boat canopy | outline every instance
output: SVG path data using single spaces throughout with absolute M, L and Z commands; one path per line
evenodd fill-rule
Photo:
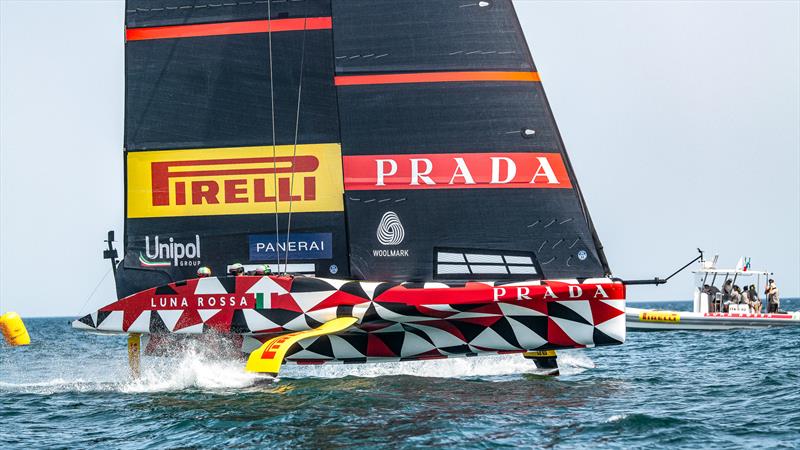
M 762 275 L 766 276 L 772 274 L 767 271 L 736 269 L 702 269 L 692 272 L 698 274 L 732 274 L 747 275 Z

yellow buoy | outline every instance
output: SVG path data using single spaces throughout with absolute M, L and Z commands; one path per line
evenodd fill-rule
M 0 316 L 0 329 L 7 343 L 12 346 L 30 345 L 30 336 L 20 316 L 14 312 L 10 312 Z

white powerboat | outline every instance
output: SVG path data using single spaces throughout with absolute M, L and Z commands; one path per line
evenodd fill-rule
M 693 308 L 691 312 L 626 307 L 626 325 L 628 330 L 721 330 L 739 328 L 757 328 L 777 326 L 800 326 L 800 311 L 788 312 L 779 310 L 771 313 L 761 312 L 767 310 L 767 300 L 764 292 L 771 274 L 767 271 L 749 270 L 749 264 L 740 263 L 735 269 L 716 269 L 717 256 L 711 261 L 700 260 L 701 268 L 695 272 L 695 285 L 693 295 Z M 756 305 L 731 302 L 731 296 L 723 292 L 723 288 L 726 284 L 748 286 L 754 285 L 762 305 Z

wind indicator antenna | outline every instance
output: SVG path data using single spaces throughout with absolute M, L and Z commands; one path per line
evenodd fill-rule
M 103 242 L 107 243 L 107 249 L 103 251 L 103 258 L 111 260 L 111 269 L 114 274 L 115 282 L 116 280 L 116 267 L 118 263 L 118 253 L 116 249 L 114 249 L 113 244 L 115 238 L 115 234 L 113 230 L 109 230 L 107 235 L 107 239 Z

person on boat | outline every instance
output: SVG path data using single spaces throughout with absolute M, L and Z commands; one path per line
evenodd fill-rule
M 701 294 L 706 294 L 707 296 L 708 307 L 708 311 L 713 312 L 714 312 L 714 295 L 711 288 L 708 284 L 704 284 L 702 290 L 701 289 Z
M 718 312 L 721 308 L 721 301 L 718 296 L 721 298 L 720 290 L 715 286 L 711 285 L 708 293 L 710 301 L 712 306 L 708 311 L 714 312 Z
M 755 285 L 749 285 L 748 292 L 749 296 L 754 313 L 761 313 L 762 304 L 757 292 Z
M 723 303 L 727 304 L 730 302 L 731 296 L 733 289 L 733 281 L 731 280 L 727 280 L 724 284 L 722 288 L 722 299 Z
M 741 290 L 738 285 L 733 285 L 732 290 L 730 296 L 730 300 L 729 304 L 734 305 L 732 304 L 736 304 L 738 305 L 741 301 L 742 299 L 741 294 Z
M 777 313 L 779 309 L 780 305 L 779 292 L 777 287 L 773 279 L 769 279 L 765 292 L 768 301 L 767 310 L 768 313 Z
M 244 266 L 240 263 L 235 263 L 230 266 L 229 271 L 229 275 L 236 276 L 240 276 L 244 275 Z
M 207 266 L 201 266 L 197 271 L 197 277 L 200 278 L 210 277 L 212 273 L 210 268 L 206 267 Z
M 740 289 L 740 304 L 746 306 L 748 310 L 751 308 L 751 300 L 747 286 L 745 285 L 743 289 Z

